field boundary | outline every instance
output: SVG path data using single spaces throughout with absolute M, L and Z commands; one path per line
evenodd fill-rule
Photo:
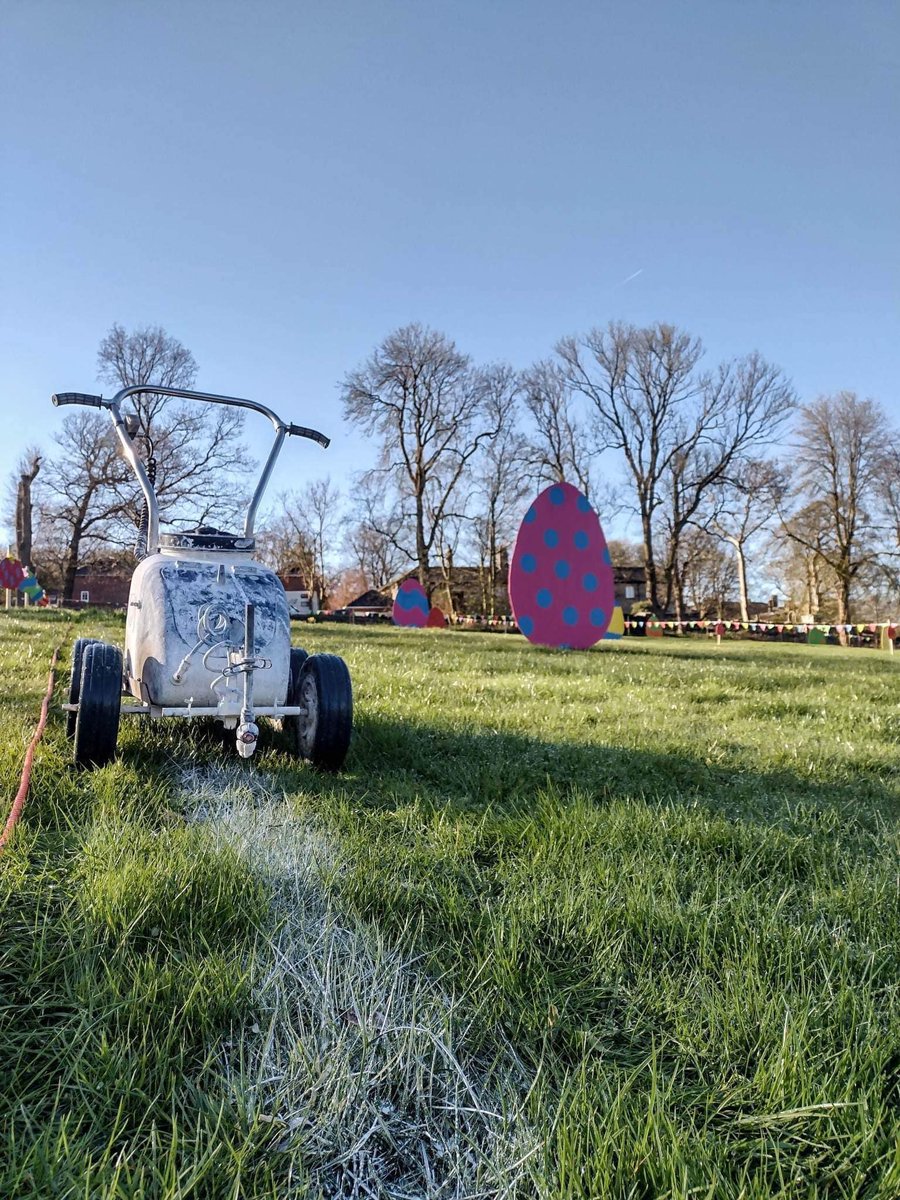
M 48 719 L 49 707 L 53 694 L 60 649 L 57 645 L 52 655 L 47 688 L 42 701 L 39 721 L 26 752 L 19 784 L 8 819 L 0 837 L 0 852 L 2 852 L 12 835 L 23 810 L 28 794 L 35 750 L 41 739 Z

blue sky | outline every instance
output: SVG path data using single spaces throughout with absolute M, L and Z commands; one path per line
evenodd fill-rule
M 477 359 L 526 364 L 548 353 L 556 339 L 611 319 L 675 322 L 703 338 L 713 360 L 757 349 L 790 373 L 803 399 L 845 387 L 876 398 L 900 421 L 897 383 L 900 179 L 900 6 L 894 3 L 754 2 L 541 3 L 524 1 L 240 3 L 7 0 L 0 14 L 0 263 L 0 473 L 6 478 L 26 442 L 48 442 L 63 418 L 48 403 L 51 391 L 96 388 L 96 346 L 111 324 L 160 324 L 191 348 L 200 366 L 198 386 L 264 400 L 292 419 L 316 424 L 335 438 L 327 455 L 307 443 L 289 446 L 275 488 L 328 472 L 341 484 L 372 461 L 371 447 L 342 424 L 337 384 L 389 330 L 414 319 L 444 330 Z

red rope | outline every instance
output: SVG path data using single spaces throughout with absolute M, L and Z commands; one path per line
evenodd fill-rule
M 26 753 L 19 785 L 6 825 L 0 838 L 0 851 L 2 851 L 11 836 L 23 809 L 28 792 L 35 749 L 43 734 L 47 721 L 49 708 L 55 683 L 55 671 L 60 649 L 56 647 L 52 657 L 47 689 L 42 701 L 40 718 Z

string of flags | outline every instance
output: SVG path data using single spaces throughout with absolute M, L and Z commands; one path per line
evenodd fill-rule
M 18 590 L 26 596 L 32 604 L 46 606 L 49 602 L 48 598 L 34 575 L 27 571 L 20 561 L 10 556 L 0 559 L 0 588 L 8 590 Z
M 727 632 L 743 631 L 809 634 L 816 631 L 825 635 L 844 632 L 850 634 L 876 633 L 886 629 L 888 638 L 895 639 L 898 635 L 898 621 L 843 624 L 819 623 L 812 624 L 750 621 L 692 620 L 680 620 L 668 619 L 635 621 L 626 619 L 625 630 L 649 629 L 656 630 L 679 630 L 690 629 L 712 632 L 720 636 Z

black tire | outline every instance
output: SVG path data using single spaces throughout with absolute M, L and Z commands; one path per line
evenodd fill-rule
M 86 646 L 83 652 L 79 702 L 74 739 L 74 760 L 77 767 L 102 767 L 115 758 L 121 707 L 122 679 L 122 655 L 115 646 L 99 642 Z
M 307 651 L 297 647 L 290 647 L 289 680 L 285 704 L 291 706 L 299 704 L 299 692 L 300 672 L 304 663 L 309 656 Z M 271 725 L 277 730 L 283 731 L 290 730 L 293 739 L 292 718 L 274 718 Z
M 90 645 L 98 644 L 99 639 L 89 638 L 79 638 L 74 642 L 71 658 L 71 669 L 68 699 L 68 704 L 77 704 L 79 700 L 83 654 L 86 647 Z M 77 712 L 69 710 L 66 714 L 66 737 L 71 740 L 74 736 L 75 732 Z
M 321 769 L 336 772 L 344 762 L 351 741 L 353 705 L 351 678 L 346 663 L 339 656 L 328 654 L 313 654 L 304 661 L 299 674 L 296 703 L 304 707 L 307 712 L 287 719 L 285 723 L 292 736 L 296 754 Z
M 298 703 L 300 680 L 300 674 L 303 666 L 309 657 L 308 652 L 298 647 L 291 647 L 290 652 L 289 683 L 286 704 L 293 705 Z

